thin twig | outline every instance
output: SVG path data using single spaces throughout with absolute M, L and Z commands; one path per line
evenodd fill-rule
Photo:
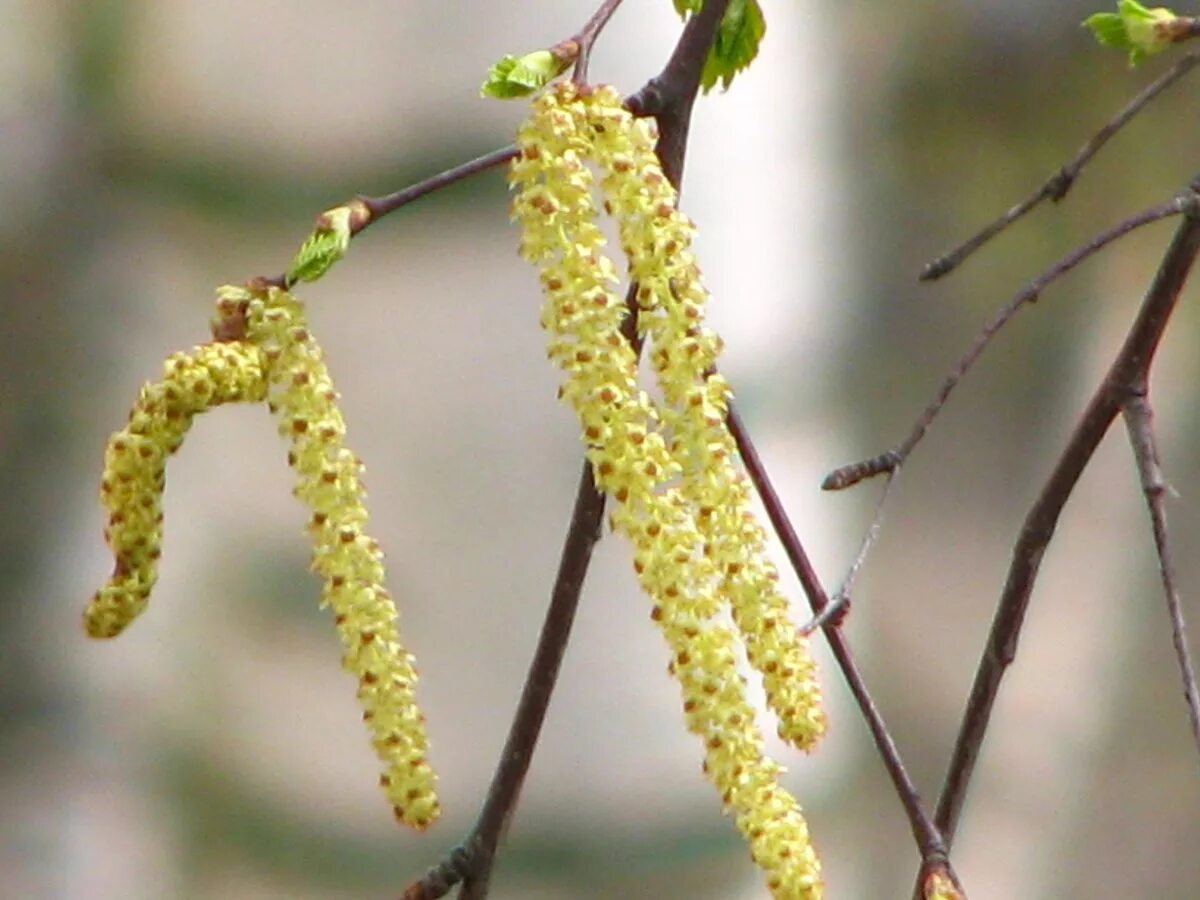
M 591 50 L 597 38 L 623 0 L 604 0 L 590 19 L 571 40 L 575 43 L 578 49 L 572 80 L 579 84 L 585 84 L 587 81 Z
M 404 891 L 403 900 L 436 900 L 466 878 L 474 876 L 478 890 L 486 891 L 497 844 L 510 816 L 527 773 L 565 653 L 594 546 L 600 538 L 605 498 L 595 488 L 590 466 L 584 465 L 551 599 L 510 730 L 479 817 L 467 837 L 444 860 Z
M 541 636 L 522 691 L 522 696 L 483 808 L 469 838 L 462 846 L 473 850 L 469 865 L 463 872 L 458 900 L 482 900 L 487 896 L 498 844 L 513 813 L 539 738 L 542 725 L 555 687 L 594 546 L 600 537 L 605 498 L 596 489 L 590 464 L 585 460 L 575 503 L 575 510 L 561 556 L 559 572 Z M 628 313 L 621 326 L 622 332 L 640 358 L 643 343 L 638 335 L 637 282 L 628 286 L 625 302 Z M 552 619 L 562 620 L 552 627 Z
M 843 598 L 848 602 L 852 595 L 854 586 L 858 576 L 865 565 L 866 560 L 877 541 L 883 525 L 885 509 L 896 479 L 900 472 L 899 467 L 895 467 L 889 474 L 876 504 L 871 523 L 862 541 L 857 555 L 835 596 Z
M 1082 416 L 1053 471 L 1025 519 L 1013 551 L 1013 557 L 962 720 L 937 808 L 936 821 L 949 846 L 953 840 L 963 804 L 1004 673 L 1015 658 L 1020 633 L 1040 564 L 1069 496 L 1100 442 L 1129 396 L 1144 380 L 1200 246 L 1200 178 L 1186 191 L 1185 218 L 1179 225 L 1123 345 Z
M 464 848 L 471 854 L 460 897 L 486 897 L 498 843 L 513 811 L 530 765 L 565 653 L 594 546 L 600 539 L 605 497 L 596 490 L 590 466 L 585 463 L 580 478 L 575 504 L 560 561 L 558 574 L 536 650 L 530 665 L 516 713 L 483 807 Z M 432 895 L 416 894 L 419 898 Z
M 1144 381 L 1124 404 L 1123 412 L 1150 517 L 1172 632 L 1172 640 L 1183 683 L 1183 689 L 1193 740 L 1200 752 L 1200 699 L 1194 667 L 1188 643 L 1186 625 L 1169 546 L 1164 497 L 1170 490 L 1162 474 L 1154 427 L 1153 411 L 1148 396 L 1148 386 Z
M 1182 195 L 1168 202 L 1137 213 L 1095 237 L 1054 264 L 1037 276 L 1008 301 L 984 328 L 944 381 L 936 394 L 915 422 L 909 434 L 901 444 L 877 456 L 840 467 L 829 474 L 822 483 L 823 490 L 842 490 L 876 475 L 890 472 L 903 465 L 944 406 L 953 390 L 978 359 L 992 339 L 1026 304 L 1033 303 L 1048 286 L 1112 242 L 1143 226 L 1181 213 L 1190 200 Z
M 596 490 L 591 467 L 585 461 L 550 603 L 514 717 L 480 814 L 467 836 L 444 860 L 407 888 L 402 900 L 436 900 L 460 883 L 464 884 L 458 899 L 486 897 L 498 845 L 511 817 L 530 766 L 566 650 L 592 552 L 601 535 L 605 496 Z M 640 354 L 641 347 L 637 334 L 636 282 L 629 289 L 625 301 L 629 312 L 621 329 Z
M 351 233 L 356 235 L 383 217 L 422 197 L 472 176 L 503 164 L 514 158 L 518 152 L 514 144 L 490 152 L 442 172 L 422 181 L 392 193 L 378 197 L 360 197 L 370 212 L 370 217 Z
M 477 174 L 504 164 L 516 156 L 517 150 L 514 144 L 490 152 L 444 171 L 392 193 L 378 197 L 356 197 L 358 215 L 351 217 L 351 235 L 356 236 L 385 216 L 425 196 Z M 285 288 L 290 287 L 285 273 L 274 277 L 259 279 L 265 284 Z
M 1057 202 L 1064 198 L 1083 169 L 1108 141 L 1113 136 L 1160 94 L 1184 76 L 1200 62 L 1200 51 L 1194 51 L 1184 56 L 1162 75 L 1140 92 L 1081 147 L 1073 159 L 1055 173 L 1031 195 L 957 247 L 927 264 L 919 276 L 921 281 L 934 280 L 948 274 L 979 248 L 1047 199 Z
M 837 623 L 826 622 L 822 627 L 833 654 L 856 701 L 907 815 L 921 857 L 923 874 L 940 873 L 959 886 L 949 862 L 947 845 L 923 805 L 915 785 L 908 774 L 894 741 L 867 687 L 844 634 Z M 768 475 L 764 465 L 735 407 L 730 403 L 727 421 L 749 476 L 763 504 L 769 519 L 805 592 L 814 615 L 819 618 L 831 603 Z
M 872 516 L 872 520 L 862 540 L 857 554 L 850 568 L 836 592 L 832 596 L 829 604 L 800 629 L 802 634 L 809 635 L 832 621 L 835 625 L 850 609 L 855 582 L 862 569 L 881 532 L 884 519 L 884 512 L 893 486 L 900 471 L 899 467 L 894 467 L 888 475 Z
M 518 148 L 510 144 L 394 192 L 377 197 L 360 196 L 356 198 L 365 214 L 353 217 L 351 221 L 351 237 L 356 236 L 382 218 L 416 200 L 477 174 L 504 164 L 516 156 Z M 591 49 L 596 39 L 623 0 L 604 0 L 596 12 L 574 36 L 555 46 L 562 52 L 576 55 L 574 80 L 582 83 L 586 78 Z M 263 279 L 266 284 L 288 288 L 286 275 Z
M 798 630 L 802 636 L 808 637 L 820 630 L 824 630 L 828 627 L 840 627 L 851 607 L 851 602 L 848 596 L 841 594 L 836 594 L 829 598 L 829 602 L 819 612 L 812 615 Z

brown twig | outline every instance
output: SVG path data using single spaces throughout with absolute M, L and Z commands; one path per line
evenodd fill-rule
M 512 724 L 483 807 L 469 838 L 463 845 L 469 864 L 462 872 L 464 883 L 459 898 L 486 896 L 499 840 L 514 809 L 534 752 L 565 653 L 593 549 L 600 537 L 605 499 L 595 488 L 590 466 L 585 464 L 583 469 L 550 603 Z M 438 895 L 419 893 L 415 897 L 429 897 Z
M 1147 209 L 1124 220 L 1091 240 L 1051 266 L 1032 280 L 1005 305 L 982 330 L 951 372 L 944 380 L 937 393 L 915 422 L 909 434 L 901 444 L 877 456 L 840 467 L 829 474 L 822 483 L 823 490 L 842 490 L 878 474 L 889 473 L 903 465 L 946 403 L 951 393 L 981 355 L 994 336 L 1027 304 L 1034 302 L 1048 286 L 1103 248 L 1140 227 L 1181 213 L 1190 199 L 1182 195 L 1166 203 Z
M 370 217 L 351 230 L 355 236 L 385 216 L 427 195 L 477 174 L 499 166 L 513 159 L 518 151 L 513 144 L 490 152 L 395 192 L 378 197 L 359 197 L 370 212 Z
M 834 598 L 843 598 L 845 602 L 849 602 L 856 581 L 882 529 L 885 509 L 900 470 L 898 466 L 889 473 L 876 504 L 870 524 L 864 536 L 855 559 L 836 593 Z
M 377 197 L 359 196 L 354 202 L 357 214 L 351 217 L 351 235 L 356 236 L 385 216 L 423 197 L 477 174 L 499 166 L 511 160 L 517 153 L 515 145 L 509 145 L 458 165 L 395 192 Z M 265 284 L 283 288 L 290 288 L 286 274 L 259 279 Z
M 1154 417 L 1148 394 L 1148 382 L 1144 380 L 1130 395 L 1122 409 L 1139 475 L 1141 487 L 1147 503 L 1172 632 L 1172 642 L 1182 678 L 1183 690 L 1193 741 L 1200 752 L 1200 699 L 1194 667 L 1188 643 L 1184 614 L 1176 582 L 1168 537 L 1164 497 L 1170 490 L 1162 474 L 1154 427 Z
M 499 166 L 513 159 L 517 152 L 515 145 L 510 144 L 389 194 L 376 197 L 359 196 L 354 202 L 360 204 L 359 214 L 351 219 L 351 235 L 356 236 L 382 218 L 416 200 L 477 174 Z M 592 46 L 623 0 L 603 0 L 599 8 L 577 33 L 553 48 L 576 58 L 573 80 L 581 83 L 586 80 Z M 288 289 L 286 274 L 264 279 L 264 283 Z
M 435 900 L 461 881 L 459 900 L 481 900 L 487 895 L 498 842 L 512 814 L 522 784 L 532 758 L 556 680 L 602 516 L 604 497 L 596 492 L 590 469 L 585 465 L 551 603 L 504 750 L 479 818 L 465 841 L 441 863 L 404 891 L 404 900 Z M 678 189 L 681 181 L 690 111 L 698 88 L 703 63 L 728 0 L 713 0 L 686 24 L 671 59 L 655 81 L 661 106 L 651 113 L 657 117 L 660 137 L 656 148 L 666 176 Z M 626 336 L 636 344 L 636 283 L 630 285 L 627 303 L 631 311 L 624 324 Z
M 604 0 L 590 19 L 571 40 L 577 46 L 577 55 L 572 80 L 579 84 L 585 84 L 587 81 L 591 50 L 597 38 L 623 0 Z
M 803 634 L 808 635 L 823 627 L 830 622 L 837 623 L 850 609 L 855 582 L 881 533 L 886 505 L 900 470 L 898 465 L 890 470 L 879 498 L 876 503 L 871 522 L 862 540 L 857 554 L 841 584 L 830 599 L 830 603 L 800 629 Z
M 948 274 L 986 243 L 1047 199 L 1057 202 L 1064 198 L 1084 168 L 1113 136 L 1160 94 L 1179 80 L 1200 62 L 1200 51 L 1195 51 L 1184 56 L 1162 75 L 1140 92 L 1081 147 L 1073 159 L 1058 170 L 1032 194 L 957 247 L 927 264 L 919 276 L 921 281 L 934 280 Z
M 605 496 L 597 491 L 590 465 L 585 461 L 575 502 L 575 508 L 560 559 L 559 570 L 539 642 L 529 668 L 516 713 L 483 808 L 467 840 L 460 846 L 468 865 L 461 869 L 462 886 L 458 900 L 483 900 L 487 894 L 498 844 L 511 818 L 535 750 L 561 666 L 594 545 L 600 539 Z M 625 301 L 628 314 L 622 324 L 622 332 L 640 358 L 642 343 L 637 333 L 638 312 L 637 282 L 629 285 Z M 452 852 L 447 862 L 452 863 L 456 854 Z M 418 894 L 416 900 L 430 896 Z
M 1117 414 L 1146 380 L 1150 365 L 1200 247 L 1200 180 L 1195 181 L 1184 194 L 1184 219 L 1179 225 L 1123 345 L 1082 416 L 1053 471 L 1025 519 L 1013 551 L 1013 557 L 962 720 L 935 815 L 937 823 L 948 844 L 952 843 L 966 793 L 1005 671 L 1015 658 L 1019 637 L 1043 555 L 1071 492 Z
M 939 873 L 950 880 L 966 898 L 949 863 L 947 845 L 934 822 L 925 810 L 915 785 L 908 774 L 894 741 L 867 687 L 845 636 L 836 622 L 826 622 L 822 627 L 833 654 L 863 716 L 908 818 L 922 860 L 921 869 L 925 874 Z M 768 475 L 764 465 L 736 409 L 730 404 L 727 422 L 749 476 L 757 491 L 772 525 L 784 548 L 791 566 L 800 581 L 815 616 L 819 619 L 831 603 Z

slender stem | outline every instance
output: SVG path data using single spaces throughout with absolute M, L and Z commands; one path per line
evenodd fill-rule
M 466 872 L 460 898 L 483 898 L 487 894 L 498 842 L 512 814 L 530 765 L 565 653 L 593 550 L 600 537 L 605 499 L 596 489 L 590 466 L 585 463 L 583 469 L 550 603 L 513 722 L 482 810 L 465 846 L 473 849 L 470 870 Z
M 361 196 L 357 199 L 365 214 L 352 218 L 351 235 L 356 236 L 383 217 L 427 195 L 510 161 L 518 154 L 515 145 L 508 145 L 456 166 L 392 193 L 376 197 Z M 577 53 L 574 76 L 574 80 L 581 82 L 585 81 L 592 46 L 609 20 L 624 0 L 603 0 L 602 4 L 576 35 L 559 45 L 573 45 L 572 51 Z M 288 287 L 285 275 L 263 279 L 265 283 L 283 287 Z
M 378 197 L 364 197 L 360 198 L 370 212 L 370 216 L 351 232 L 356 235 L 380 219 L 418 199 L 470 177 L 508 162 L 516 156 L 517 150 L 513 144 L 490 152 L 395 192 Z
M 623 0 L 604 0 L 598 9 L 588 21 L 572 39 L 577 44 L 578 53 L 572 78 L 576 83 L 583 84 L 587 82 L 591 51 L 597 38 Z
M 1074 487 L 1116 415 L 1145 377 L 1200 246 L 1200 180 L 1191 185 L 1184 220 L 1180 223 L 1125 342 L 1081 418 L 1052 473 L 1026 517 L 1013 551 L 1013 558 L 965 710 L 937 808 L 936 821 L 948 843 L 952 843 L 967 790 L 1005 671 L 1015 658 L 1020 633 L 1043 555 L 1054 533 L 1060 515 Z
M 599 540 L 605 502 L 603 495 L 596 491 L 589 466 L 584 465 L 551 598 L 514 718 L 481 812 L 468 837 L 441 863 L 405 891 L 404 900 L 430 900 L 443 896 L 457 883 L 474 872 L 485 892 L 498 840 L 512 811 L 525 778 L 563 660 L 594 546 Z
M 1181 195 L 1168 202 L 1137 213 L 1098 235 L 1042 272 L 1010 299 L 984 328 L 941 385 L 937 393 L 915 422 L 909 434 L 900 445 L 877 456 L 840 467 L 829 474 L 821 485 L 824 490 L 842 490 L 878 474 L 891 472 L 904 464 L 944 406 L 953 390 L 982 354 L 992 339 L 1025 305 L 1035 302 L 1045 288 L 1106 246 L 1140 227 L 1181 213 L 1190 202 L 1189 195 Z
M 784 548 L 790 564 L 798 579 L 814 614 L 819 614 L 829 605 L 830 600 L 771 480 L 735 404 L 730 402 L 727 423 L 747 472 L 763 504 L 769 520 Z M 826 636 L 831 639 L 840 633 L 831 626 L 826 629 Z
M 1148 384 L 1142 383 L 1124 404 L 1123 412 L 1149 513 L 1171 626 L 1173 647 L 1180 670 L 1184 695 L 1193 741 L 1200 752 L 1200 698 L 1194 666 L 1188 644 L 1186 624 L 1169 545 L 1164 497 L 1170 490 L 1162 474 L 1154 427 L 1154 415 L 1148 396 Z
M 353 201 L 357 205 L 356 214 L 351 219 L 351 235 L 356 236 L 382 218 L 414 201 L 472 176 L 500 165 L 514 158 L 517 152 L 514 144 L 498 149 L 444 171 L 392 193 L 378 197 L 360 197 Z M 265 284 L 285 288 L 290 287 L 285 273 L 277 276 L 259 279 Z
M 699 90 L 700 77 L 717 29 L 729 4 L 729 0 L 707 0 L 701 10 L 688 19 L 671 56 L 661 72 L 650 80 L 626 100 L 626 106 L 637 115 L 656 117 L 660 134 L 657 150 L 666 176 L 677 186 L 681 183 L 692 108 Z
M 1200 62 L 1200 52 L 1192 52 L 1182 58 L 1161 76 L 1145 88 L 1083 144 L 1073 159 L 1062 167 L 1027 198 L 1012 208 L 957 247 L 927 264 L 920 275 L 920 280 L 934 280 L 948 274 L 986 243 L 1047 199 L 1057 202 L 1064 198 L 1084 168 L 1113 136 L 1160 94 L 1179 80 Z
M 893 739 L 867 687 L 844 634 L 836 623 L 825 623 L 823 629 L 834 656 L 857 703 L 907 815 L 922 861 L 922 870 L 944 872 L 957 885 L 957 880 L 949 866 L 947 846 L 933 821 L 924 808 L 915 784 L 909 776 Z M 792 524 L 737 410 L 730 404 L 727 421 L 748 474 L 758 493 L 770 521 L 805 592 L 813 612 L 818 618 L 830 605 L 830 601 Z
M 889 473 L 876 505 L 870 525 L 862 541 L 856 557 L 835 596 L 849 602 L 857 578 L 865 565 L 866 560 L 877 541 L 883 525 L 885 508 L 900 470 L 897 466 Z
M 463 848 L 472 847 L 471 864 L 463 873 L 459 900 L 483 900 L 487 895 L 498 843 L 513 813 L 538 740 L 547 709 L 556 683 L 594 545 L 600 538 L 605 496 L 597 491 L 590 465 L 585 460 L 569 529 L 560 560 L 559 572 L 539 643 L 529 669 L 518 707 L 483 809 Z M 643 347 L 638 334 L 637 282 L 628 287 L 625 302 L 628 312 L 620 328 L 639 358 Z

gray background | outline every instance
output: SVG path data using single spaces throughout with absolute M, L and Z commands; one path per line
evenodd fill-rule
M 357 193 L 383 193 L 508 141 L 524 106 L 479 101 L 476 88 L 495 58 L 565 38 L 591 13 L 589 3 L 360 2 L 344 4 L 103 0 L 81 3 L 0 2 L 0 491 L 0 882 L 8 895 L 59 899 L 391 897 L 459 838 L 473 816 L 503 739 L 551 583 L 578 470 L 578 439 L 542 355 L 534 275 L 517 258 L 502 180 L 495 172 L 426 200 L 369 231 L 333 275 L 303 293 L 344 399 L 352 445 L 366 461 L 373 517 L 417 662 L 446 818 L 424 837 L 397 829 L 375 785 L 376 769 L 313 577 L 282 447 L 262 409 L 224 409 L 201 420 L 170 469 L 162 578 L 148 613 L 115 643 L 88 642 L 78 626 L 83 603 L 109 570 L 96 487 L 104 442 L 165 354 L 204 339 L 214 285 L 281 270 L 318 212 Z M 1185 82 L 1114 142 L 1062 207 L 1045 209 L 940 285 L 917 286 L 921 264 L 1036 186 L 1165 62 L 1132 73 L 1077 27 L 1092 3 L 767 2 L 768 34 L 759 62 L 728 91 L 699 103 L 685 185 L 732 384 L 823 578 L 836 584 L 851 559 L 879 486 L 828 496 L 816 489 L 826 470 L 897 441 L 990 311 L 1039 270 L 1102 226 L 1171 195 L 1196 169 L 1195 82 Z M 1114 432 L 1083 479 L 1044 566 L 1018 663 L 1000 701 L 954 857 L 973 898 L 1188 896 L 1200 893 L 1200 796 L 1141 499 L 1122 433 Z M 1090 391 L 1116 349 L 1172 225 L 1142 232 L 1050 291 L 999 340 L 905 471 L 847 629 L 923 793 L 934 796 L 1018 525 Z M 566 668 L 496 881 L 496 897 L 761 897 L 761 881 L 707 783 L 622 544 L 600 547 Z M 916 859 L 904 818 L 836 673 L 823 654 L 832 733 L 809 759 L 779 750 L 823 854 L 830 897 L 906 897 Z M 1196 306 L 1184 302 L 1157 367 L 1157 403 L 1185 596 L 1197 595 Z M 628 0 L 595 53 L 592 76 L 631 91 L 662 64 L 679 28 L 667 0 Z

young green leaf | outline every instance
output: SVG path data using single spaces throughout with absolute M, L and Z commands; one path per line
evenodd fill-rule
M 565 70 L 573 60 L 573 56 L 557 55 L 550 50 L 540 50 L 518 57 L 507 55 L 490 68 L 487 79 L 481 87 L 480 96 L 498 99 L 510 99 L 526 96 L 543 87 Z
M 706 60 L 701 79 L 701 87 L 706 93 L 720 81 L 723 89 L 727 89 L 736 74 L 748 66 L 757 55 L 760 43 L 765 33 L 765 21 L 758 0 L 731 0 L 716 34 L 713 46 Z M 674 7 L 681 16 L 697 13 L 702 7 L 704 0 L 673 0 Z
M 311 282 L 317 280 L 345 255 L 351 240 L 355 213 L 362 214 L 353 203 L 326 211 L 319 216 L 313 232 L 300 248 L 286 274 L 288 284 L 304 281 Z
M 1189 21 L 1164 7 L 1150 9 L 1133 0 L 1118 0 L 1118 13 L 1098 13 L 1088 17 L 1083 23 L 1101 45 L 1128 51 L 1131 65 L 1136 65 L 1146 57 L 1163 51 L 1173 43 L 1190 36 Z
M 1096 13 L 1084 20 L 1083 25 L 1092 31 L 1093 36 L 1101 45 L 1117 49 L 1126 50 L 1133 48 L 1120 15 L 1113 13 Z
M 702 87 L 707 92 L 720 80 L 723 89 L 727 89 L 736 74 L 748 66 L 758 54 L 759 46 L 765 33 L 765 22 L 758 0 L 731 0 L 717 33 L 713 47 L 706 62 L 702 76 Z

